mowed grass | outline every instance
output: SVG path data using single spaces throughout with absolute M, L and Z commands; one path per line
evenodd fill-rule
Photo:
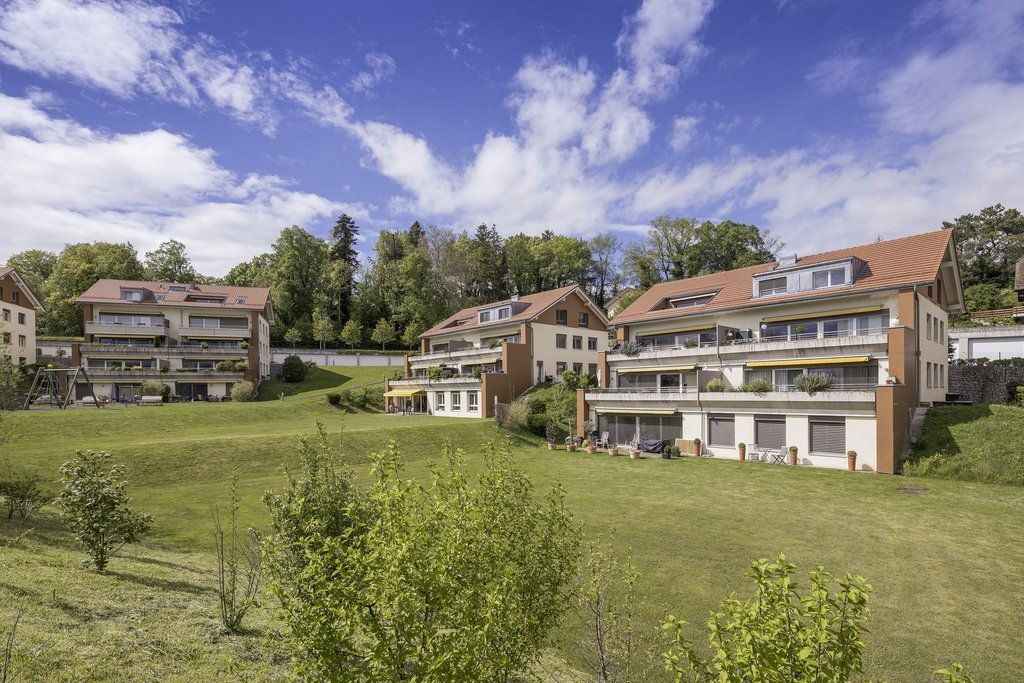
M 950 661 L 963 661 L 980 681 L 1016 681 L 1024 667 L 1021 628 L 1024 602 L 1024 489 L 989 484 L 903 478 L 701 459 L 643 460 L 545 450 L 534 440 L 516 441 L 516 457 L 540 491 L 560 480 L 588 541 L 605 537 L 619 555 L 631 553 L 642 573 L 641 619 L 653 629 L 668 612 L 692 622 L 691 635 L 699 638 L 709 610 L 730 594 L 750 595 L 751 582 L 743 576 L 751 559 L 784 552 L 805 571 L 820 563 L 835 573 L 852 572 L 865 576 L 874 587 L 866 665 L 872 679 L 919 682 Z M 467 450 L 467 467 L 476 470 L 484 443 L 502 436 L 491 421 L 340 413 L 319 399 L 251 404 L 172 405 L 159 408 L 5 414 L 14 436 L 0 448 L 18 466 L 50 476 L 75 448 L 110 448 L 126 465 L 137 508 L 156 515 L 154 534 L 113 563 L 106 578 L 79 567 L 80 556 L 49 511 L 42 528 L 0 550 L 0 597 L 9 613 L 15 604 L 28 603 L 18 661 L 35 677 L 93 680 L 268 678 L 286 669 L 275 649 L 269 608 L 254 613 L 251 636 L 226 636 L 217 628 L 210 548 L 210 506 L 224 500 L 232 473 L 239 477 L 244 524 L 266 525 L 261 494 L 284 483 L 284 469 L 296 463 L 296 439 L 320 419 L 344 459 L 365 479 L 369 454 L 390 438 L 401 444 L 408 476 L 425 476 L 427 458 L 438 453 L 446 439 Z M 3 537 L 11 539 L 19 528 L 6 524 Z
M 260 386 L 259 397 L 260 401 L 278 399 L 283 392 L 286 397 L 310 397 L 322 395 L 331 392 L 363 385 L 382 382 L 386 373 L 393 368 L 382 366 L 318 366 L 311 369 L 302 383 L 289 383 L 282 380 L 267 380 Z
M 913 459 L 904 469 L 907 474 L 970 481 L 979 481 L 1024 486 L 1024 407 L 994 404 L 965 406 L 937 406 L 929 410 L 921 437 L 916 447 Z

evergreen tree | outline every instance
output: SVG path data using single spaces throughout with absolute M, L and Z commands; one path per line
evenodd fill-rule
M 352 218 L 346 214 L 341 214 L 333 227 L 329 242 L 329 264 L 333 301 L 333 316 L 339 325 L 351 317 L 351 307 L 355 284 L 354 280 L 358 269 L 358 255 L 355 246 L 359 229 Z

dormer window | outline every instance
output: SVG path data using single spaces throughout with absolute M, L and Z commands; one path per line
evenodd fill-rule
M 758 285 L 759 287 L 758 292 L 759 296 L 782 294 L 787 292 L 787 277 L 778 277 L 759 281 Z
M 154 299 L 158 302 L 164 301 L 165 297 L 165 295 L 156 295 Z
M 183 285 L 171 285 L 167 288 L 172 292 L 185 292 L 187 288 Z
M 226 301 L 224 296 L 203 295 L 188 295 L 185 300 L 190 302 L 213 303 L 218 303 L 222 304 Z
M 479 314 L 479 322 L 484 323 L 490 321 L 491 317 L 491 311 L 481 311 Z
M 846 284 L 846 269 L 842 267 L 823 270 L 813 272 L 813 288 L 817 289 L 837 286 Z
M 139 289 L 121 288 L 120 293 L 120 299 L 127 301 L 142 301 L 143 297 L 143 290 Z
M 670 308 L 677 309 L 694 307 L 706 305 L 714 298 L 715 294 L 703 294 L 669 298 L 666 302 L 666 308 Z
M 510 317 L 511 313 L 511 307 L 502 307 L 497 310 L 497 316 L 498 320 L 503 319 Z
M 243 298 L 239 298 L 235 300 L 235 304 L 238 305 L 244 305 L 247 299 Z

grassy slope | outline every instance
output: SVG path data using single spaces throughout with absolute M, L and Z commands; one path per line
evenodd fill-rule
M 944 406 L 932 408 L 928 414 L 922 435 L 911 462 L 904 467 L 905 473 L 924 476 L 1024 486 L 1024 407 L 992 404 L 968 406 Z
M 750 559 L 783 551 L 804 570 L 819 562 L 835 572 L 858 572 L 875 587 L 867 663 L 870 676 L 896 681 L 922 680 L 933 669 L 951 660 L 965 661 L 981 680 L 1012 680 L 1010 672 L 1024 670 L 1024 656 L 1015 640 L 1024 603 L 1024 490 L 960 482 L 917 480 L 697 459 L 632 461 L 600 455 L 550 453 L 532 444 L 518 444 L 520 461 L 539 488 L 560 479 L 589 538 L 607 533 L 618 552 L 630 550 L 643 571 L 643 618 L 653 625 L 669 611 L 700 625 L 710 609 L 731 592 L 749 593 L 750 583 L 742 575 Z M 78 447 L 111 447 L 126 461 L 137 506 L 156 515 L 158 527 L 142 549 L 143 561 L 115 560 L 112 570 L 144 579 L 97 577 L 76 567 L 77 558 L 57 531 L 45 531 L 47 541 L 5 554 L 0 567 L 0 599 L 9 605 L 24 598 L 32 605 L 24 630 L 26 644 L 59 651 L 61 664 L 91 679 L 126 660 L 123 678 L 215 677 L 229 659 L 241 656 L 239 667 L 252 672 L 265 665 L 258 641 L 217 636 L 213 594 L 184 585 L 209 585 L 209 523 L 209 504 L 223 498 L 231 471 L 239 471 L 246 523 L 265 521 L 259 494 L 282 483 L 282 466 L 294 460 L 295 435 L 310 431 L 312 420 L 320 417 L 348 460 L 359 463 L 386 437 L 402 443 L 411 476 L 425 472 L 425 459 L 448 437 L 472 453 L 497 433 L 488 421 L 353 414 L 344 418 L 318 400 L 97 411 L 19 413 L 8 418 L 17 436 L 0 448 L 26 467 L 52 476 L 68 452 Z M 45 599 L 66 573 L 74 608 L 51 608 Z M 141 639 L 148 645 L 130 658 L 121 646 Z M 928 490 L 917 495 L 899 492 L 899 485 L 922 483 Z M 263 633 L 269 616 L 263 609 L 252 624 Z M 159 627 L 162 613 L 173 629 Z
M 310 370 L 304 381 L 300 383 L 288 383 L 281 380 L 268 380 L 261 385 L 259 395 L 260 400 L 268 400 L 277 399 L 282 392 L 288 397 L 304 397 L 321 395 L 328 392 L 382 381 L 385 374 L 391 368 L 380 366 L 318 366 Z

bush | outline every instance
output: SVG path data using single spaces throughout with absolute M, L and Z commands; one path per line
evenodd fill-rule
M 219 372 L 231 372 L 235 371 L 236 365 L 235 361 L 227 360 L 223 360 L 215 363 L 215 369 Z
M 798 376 L 794 382 L 795 387 L 799 390 L 805 392 L 811 396 L 818 392 L 827 390 L 832 387 L 833 380 L 832 376 L 822 373 L 811 373 Z
M 244 380 L 233 383 L 230 394 L 232 401 L 246 402 L 255 400 L 256 396 L 256 391 L 252 382 Z
M 742 391 L 755 393 L 759 394 L 772 392 L 774 389 L 774 385 L 769 380 L 763 379 L 753 379 L 742 387 Z
M 259 533 L 253 528 L 249 528 L 244 539 L 240 538 L 237 516 L 239 503 L 237 488 L 237 477 L 232 476 L 228 505 L 228 526 L 226 531 L 221 521 L 219 510 L 213 509 L 214 531 L 214 548 L 217 559 L 217 582 L 219 609 L 222 623 L 228 631 L 237 633 L 246 614 L 251 607 L 258 606 L 257 598 L 262 572 L 262 558 Z
M 399 368 L 394 368 L 387 371 L 385 375 L 386 378 L 393 381 L 402 380 L 404 375 L 404 371 Z
M 561 431 L 558 424 L 552 420 L 548 420 L 545 424 L 544 431 L 545 429 L 545 437 L 548 443 L 556 443 L 561 435 Z
M 57 501 L 62 511 L 62 519 L 90 555 L 90 562 L 100 571 L 104 571 L 111 556 L 127 543 L 134 542 L 152 527 L 152 516 L 134 512 L 130 507 L 123 467 L 112 463 L 111 452 L 76 451 L 75 458 L 61 466 L 63 489 Z
M 0 480 L 0 497 L 7 510 L 7 519 L 13 519 L 16 515 L 22 523 L 26 522 L 53 497 L 49 495 L 39 487 L 43 479 L 36 475 L 15 476 L 6 470 Z
M 733 680 L 734 671 L 758 671 L 755 681 L 846 681 L 858 679 L 862 671 L 863 631 L 868 612 L 868 596 L 871 588 L 862 577 L 849 575 L 837 579 L 820 567 L 809 573 L 810 588 L 806 595 L 798 594 L 793 574 L 796 568 L 781 554 L 776 561 L 760 560 L 753 563 L 750 575 L 757 585 L 757 596 L 752 600 L 729 599 L 708 620 L 711 648 L 710 657 L 699 651 L 685 636 L 685 623 L 671 615 L 662 626 L 674 634 L 673 644 L 664 656 L 667 669 L 675 674 L 677 680 Z
M 441 379 L 443 375 L 443 369 L 439 366 L 431 366 L 426 369 L 426 375 L 429 380 L 434 381 Z
M 716 378 L 709 380 L 706 386 L 706 391 L 711 392 L 722 392 L 726 391 L 726 386 L 723 380 Z
M 302 382 L 306 377 L 308 373 L 308 367 L 298 355 L 293 354 L 286 357 L 282 364 L 282 376 L 285 382 L 292 383 Z
M 140 392 L 142 396 L 162 396 L 166 386 L 161 382 L 157 380 L 145 380 L 141 383 Z
M 367 386 L 352 390 L 351 395 L 352 403 L 363 410 L 368 410 L 375 409 L 382 410 L 384 406 L 384 393 L 382 387 Z
M 558 620 L 570 605 L 570 587 L 579 554 L 579 531 L 566 508 L 562 491 L 557 487 L 540 497 L 507 450 L 487 449 L 479 476 L 471 484 L 462 454 L 448 449 L 429 471 L 430 483 L 401 478 L 401 455 L 393 443 L 373 456 L 373 482 L 367 492 L 356 490 L 351 471 L 337 468 L 322 431 L 319 448 L 303 443 L 303 472 L 292 478 L 283 494 L 267 497 L 273 525 L 264 547 L 270 589 L 280 603 L 284 642 L 300 679 L 363 682 L 390 680 L 483 682 L 517 680 L 532 670 Z
M 326 395 L 328 403 L 333 406 L 338 407 L 341 403 L 341 394 L 332 392 Z
M 634 340 L 624 342 L 618 347 L 618 352 L 629 357 L 637 357 L 644 349 L 644 345 Z
M 532 410 L 531 406 L 528 402 L 521 400 L 517 400 L 510 404 L 505 411 L 503 411 L 499 420 L 499 424 L 504 428 L 511 431 L 524 431 L 529 429 Z

